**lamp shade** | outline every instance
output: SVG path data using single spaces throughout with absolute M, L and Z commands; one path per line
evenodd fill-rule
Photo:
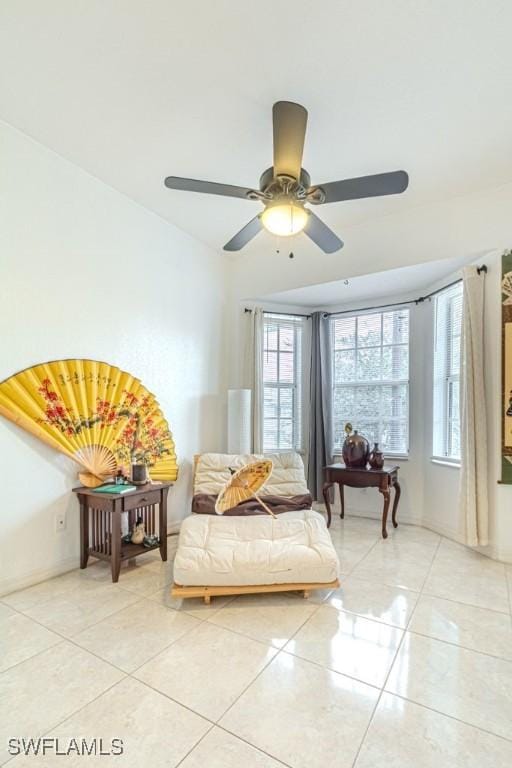
M 235 454 L 247 454 L 251 453 L 252 432 L 251 425 L 251 389 L 230 389 L 228 392 L 228 453 Z
M 305 228 L 308 218 L 308 214 L 303 206 L 295 204 L 291 201 L 287 201 L 280 203 L 267 205 L 261 217 L 262 222 L 265 228 L 274 235 L 281 236 L 288 236 L 296 234 Z

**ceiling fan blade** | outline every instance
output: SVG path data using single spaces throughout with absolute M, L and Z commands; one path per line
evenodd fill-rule
M 326 203 L 363 198 L 396 194 L 403 192 L 407 189 L 409 181 L 408 175 L 404 170 L 378 174 L 314 185 L 308 192 L 319 189 L 323 191 L 326 199 L 320 202 Z
M 188 191 L 209 194 L 240 198 L 249 199 L 249 194 L 254 191 L 250 188 L 199 180 L 170 176 L 165 179 L 165 186 L 174 190 Z
M 308 235 L 313 242 L 317 245 L 326 253 L 332 253 L 342 248 L 344 244 L 332 230 L 318 217 L 312 211 L 308 211 L 308 221 L 303 231 Z
M 308 113 L 304 107 L 292 102 L 280 101 L 273 104 L 273 158 L 274 176 L 286 175 L 300 180 L 304 144 Z
M 238 251 L 241 249 L 260 232 L 263 227 L 260 214 L 247 223 L 229 242 L 225 244 L 223 249 L 227 251 Z

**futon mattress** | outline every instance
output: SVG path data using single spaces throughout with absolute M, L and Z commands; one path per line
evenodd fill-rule
M 186 586 L 217 586 L 331 582 L 337 578 L 339 569 L 338 559 L 323 517 L 313 510 L 286 512 L 276 518 L 259 516 L 251 517 L 193 515 L 185 519 L 181 525 L 179 543 L 174 565 L 174 583 Z

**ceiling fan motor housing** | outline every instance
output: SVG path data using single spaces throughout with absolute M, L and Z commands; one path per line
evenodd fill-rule
M 260 178 L 259 186 L 262 193 L 268 198 L 283 197 L 281 196 L 291 197 L 297 200 L 305 200 L 307 192 L 311 182 L 308 172 L 302 168 L 299 181 L 291 176 L 283 175 L 275 176 L 273 166 L 264 171 Z

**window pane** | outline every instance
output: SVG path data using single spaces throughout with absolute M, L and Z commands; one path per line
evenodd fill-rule
M 449 368 L 448 375 L 458 375 L 460 371 L 460 353 L 461 339 L 460 335 L 453 335 L 450 341 L 450 355 Z
M 278 381 L 278 368 L 277 364 L 278 356 L 276 352 L 264 352 L 264 381 L 273 383 Z
M 375 381 L 381 379 L 381 347 L 376 348 L 358 349 L 357 352 L 357 370 L 356 377 L 357 381 Z
M 355 351 L 335 351 L 335 384 L 341 384 L 355 380 Z
M 460 283 L 443 291 L 436 296 L 435 311 L 433 405 L 433 455 L 455 459 L 460 459 L 460 412 L 459 387 L 461 332 L 463 301 L 462 284 Z
M 382 443 L 381 448 L 385 451 L 396 453 L 406 453 L 408 441 L 407 438 L 407 423 L 402 421 L 398 422 L 390 421 L 383 424 L 382 437 L 381 441 Z
M 340 450 L 342 446 L 345 436 L 344 427 L 346 422 L 351 420 L 344 417 L 338 417 L 336 413 L 334 413 L 333 426 L 333 430 L 334 450 Z
M 339 415 L 349 421 L 355 418 L 355 404 L 356 400 L 355 395 L 355 389 L 351 387 L 337 387 L 334 391 L 334 413 Z
M 293 353 L 289 352 L 280 352 L 279 357 L 279 382 L 293 383 L 295 374 L 294 367 L 295 362 Z
M 294 346 L 294 329 L 291 327 L 281 327 L 279 334 L 279 345 L 281 351 L 286 351 L 293 352 Z
M 264 421 L 264 435 L 263 435 L 265 450 L 270 450 L 279 448 L 277 439 L 278 429 L 278 424 L 277 420 L 273 419 L 269 419 L 265 418 Z
M 361 315 L 357 317 L 357 342 L 358 346 L 375 346 L 381 344 L 381 312 L 368 315 Z
M 302 319 L 286 315 L 264 313 L 263 350 L 263 373 L 264 383 L 263 422 L 263 451 L 301 449 L 301 402 L 302 352 L 301 348 L 304 323 Z
M 268 350 L 277 350 L 278 346 L 278 326 L 274 323 L 266 323 L 265 326 L 264 347 Z
M 340 349 L 353 348 L 355 345 L 355 338 L 356 320 L 355 316 L 350 318 L 339 318 L 334 321 L 334 349 Z
M 460 457 L 460 419 L 449 421 L 449 437 L 450 457 Z
M 409 343 L 409 310 L 403 310 L 401 311 L 387 312 L 383 314 L 383 344 L 389 344 Z
M 278 414 L 278 389 L 269 387 L 264 387 L 264 409 L 265 417 L 270 418 L 277 418 Z
M 293 449 L 293 422 L 291 419 L 287 420 L 280 419 L 279 449 Z
M 383 386 L 381 390 L 382 395 L 382 400 L 381 411 L 383 419 L 389 419 L 396 418 L 407 419 L 408 413 L 408 386 L 404 383 L 403 385 L 387 386 Z
M 390 380 L 408 379 L 408 346 L 401 346 L 383 347 L 382 379 L 387 381 Z
M 406 454 L 408 450 L 409 386 L 408 382 L 409 334 L 409 309 L 389 310 L 383 313 L 377 312 L 352 317 L 334 318 L 331 322 L 333 357 L 333 422 L 334 444 L 339 451 L 345 438 L 344 425 L 348 421 L 371 442 L 378 442 L 385 451 Z
M 293 394 L 293 387 L 287 387 L 287 388 L 281 387 L 279 391 L 280 416 L 286 418 L 293 419 L 293 405 L 294 401 Z
M 365 420 L 378 419 L 380 415 L 380 387 L 358 387 L 356 391 L 357 405 L 357 423 L 360 423 L 361 419 Z

